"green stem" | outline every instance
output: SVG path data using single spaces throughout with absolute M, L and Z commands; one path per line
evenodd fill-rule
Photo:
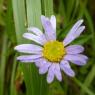
M 7 37 L 5 33 L 4 32 L 3 40 L 3 44 L 1 58 L 1 62 L 0 75 L 0 95 L 4 95 L 4 87 L 5 75 L 6 63 L 6 59 L 7 45 Z
M 17 59 L 16 61 L 16 57 L 15 55 L 14 59 L 12 71 L 11 78 L 10 91 L 10 95 L 17 95 L 15 87 L 15 83 L 14 85 L 15 81 L 14 83 L 15 79 L 16 70 L 17 64 L 16 63 Z

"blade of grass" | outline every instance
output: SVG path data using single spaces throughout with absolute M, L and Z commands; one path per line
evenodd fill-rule
M 17 40 L 18 44 L 24 43 L 27 41 L 23 39 L 22 40 L 22 35 L 25 31 L 25 23 L 26 19 L 25 10 L 25 0 L 19 1 L 21 0 L 12 0 L 13 13 L 14 19 L 15 28 Z M 14 87 L 14 81 L 15 77 L 14 79 L 15 75 L 15 64 L 16 66 L 15 61 L 14 59 L 13 71 L 12 74 L 11 84 L 11 92 L 10 90 L 11 94 L 12 95 L 13 95 L 13 92 L 15 95 L 15 88 L 13 88 L 12 87 Z M 24 73 L 24 69 L 26 69 L 25 67 L 27 66 L 25 64 L 21 64 L 23 65 L 22 68 L 23 66 L 22 70 Z M 27 70 L 26 70 L 24 74 L 24 76 L 27 75 L 28 77 L 28 73 Z M 25 83 L 26 84 L 27 84 L 26 80 Z M 22 65 L 17 65 L 20 66 Z
M 28 28 L 30 26 L 34 26 L 40 28 L 41 29 L 40 17 L 41 15 L 41 1 L 39 0 L 26 0 L 26 4 L 27 16 Z M 37 9 L 36 7 L 37 5 Z
M 0 12 L 2 11 L 3 5 L 3 1 L 5 0 L 0 0 Z
M 3 44 L 1 57 L 1 61 L 0 64 L 1 62 L 0 75 L 0 95 L 4 95 L 4 88 L 5 76 L 6 62 L 6 58 L 7 46 L 7 42 L 8 40 L 6 34 L 4 32 L 3 39 Z
M 89 87 L 95 76 L 95 65 L 93 65 L 90 71 L 85 80 L 83 84 L 84 85 L 87 87 Z M 84 95 L 84 92 L 82 88 L 81 95 Z
M 6 32 L 8 36 L 8 40 L 9 38 L 10 40 L 12 43 L 13 44 L 17 43 L 16 42 L 16 35 L 13 21 L 13 15 L 12 4 L 12 0 L 8 0 L 8 4 L 7 2 L 8 5 L 6 15 L 5 22 L 6 20 L 6 28 L 7 32 Z
M 87 20 L 88 25 L 89 29 L 90 33 L 91 31 L 92 41 L 92 45 L 94 52 L 95 50 L 95 33 L 94 26 L 92 25 L 94 25 L 92 21 L 91 17 L 87 9 L 86 8 L 84 13 Z M 95 57 L 95 52 L 94 55 Z
M 79 0 L 76 0 L 75 3 L 75 5 L 72 16 L 72 21 L 76 16 L 77 12 L 79 8 Z
M 16 63 L 16 56 L 14 56 L 14 60 L 13 65 L 11 78 L 10 91 L 10 95 L 17 95 L 17 93 L 15 87 L 15 77 L 17 64 Z
M 74 9 L 75 5 L 75 2 L 77 1 L 73 0 L 69 0 L 67 4 L 67 15 L 68 17 L 67 18 L 69 22 L 72 17 L 72 13 Z
M 83 17 L 85 9 L 86 9 L 87 4 L 87 0 L 84 0 L 84 2 L 82 1 L 80 1 L 80 5 L 79 12 L 77 13 L 79 13 L 77 17 L 77 19 L 81 19 Z
M 15 25 L 16 35 L 18 44 L 19 43 L 25 42 L 24 41 L 24 39 L 22 39 L 22 35 L 25 31 L 25 17 L 26 19 L 25 12 L 25 0 L 19 1 L 21 0 L 12 0 L 13 9 L 13 13 Z
M 60 0 L 59 11 L 62 16 L 63 16 L 64 20 L 63 22 L 64 26 L 64 28 L 67 24 L 67 16 L 66 18 L 67 14 L 66 16 L 66 11 L 63 0 Z
M 74 78 L 75 83 L 84 90 L 84 92 L 88 94 L 89 95 L 95 95 L 95 94 L 82 83 L 78 80 L 79 79 Z
M 2 14 L 3 14 L 3 6 L 4 0 L 0 0 L 0 24 L 4 26 L 5 24 Z
M 39 75 L 36 67 L 32 64 L 28 64 L 28 69 L 29 67 L 28 71 L 28 76 L 26 75 L 25 78 L 26 76 L 27 85 L 26 83 L 27 91 L 27 95 L 30 95 L 28 94 L 32 93 L 32 95 L 39 95 L 37 94 L 41 95 L 41 91 L 42 93 L 45 92 L 41 89 L 40 85 L 41 87 L 41 81 L 42 81 Z M 27 16 L 28 28 L 29 26 L 33 26 L 37 27 L 41 29 L 40 17 L 41 15 L 41 4 L 40 0 L 26 0 L 26 4 Z M 35 7 L 36 5 L 37 7 L 38 8 Z M 30 78 L 28 77 L 29 76 L 30 76 Z
M 51 16 L 53 13 L 53 0 L 42 0 L 42 7 L 43 11 L 42 14 L 44 14 L 46 16 Z

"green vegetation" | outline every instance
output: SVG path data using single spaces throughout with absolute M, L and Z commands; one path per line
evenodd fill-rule
M 95 95 L 95 20 L 95 1 L 93 0 L 0 0 L 0 95 Z M 86 27 L 85 32 L 78 38 L 74 41 L 73 40 L 72 44 L 81 44 L 85 47 L 85 51 L 84 54 L 86 54 L 89 58 L 88 64 L 82 67 L 74 65 L 71 67 L 75 70 L 76 74 L 77 75 L 73 78 L 68 77 L 68 76 L 63 73 L 63 81 L 59 83 L 56 79 L 52 84 L 47 84 L 46 79 L 46 75 L 39 75 L 38 70 L 35 66 L 34 64 L 30 64 L 28 63 L 24 64 L 17 61 L 16 58 L 18 54 L 14 51 L 14 47 L 18 44 L 25 43 L 29 43 L 29 41 L 25 40 L 22 36 L 23 33 L 26 32 L 27 27 L 31 26 L 35 26 L 41 29 L 42 29 L 42 27 L 40 19 L 41 14 L 45 15 L 50 17 L 53 13 L 56 16 L 57 20 L 57 36 L 59 40 L 63 40 L 63 39 L 75 22 L 80 19 L 84 19 L 84 23 Z

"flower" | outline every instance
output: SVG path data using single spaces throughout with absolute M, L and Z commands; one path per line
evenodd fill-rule
M 79 37 L 81 33 L 82 33 L 85 28 L 86 27 L 82 25 L 83 21 L 84 20 L 80 20 L 76 22 L 67 35 L 65 39 L 61 42 L 60 43 L 57 39 L 56 41 L 56 19 L 54 15 L 52 15 L 50 19 L 42 15 L 41 18 L 42 25 L 45 31 L 44 33 L 39 29 L 35 27 L 30 27 L 28 28 L 28 32 L 23 34 L 23 37 L 30 40 L 34 41 L 36 43 L 26 44 L 22 44 L 15 47 L 14 49 L 18 51 L 19 52 L 23 53 L 27 53 L 26 55 L 22 55 L 17 57 L 17 61 L 18 60 L 22 62 L 34 62 L 37 67 L 39 68 L 39 72 L 40 74 L 44 74 L 47 73 L 47 82 L 50 83 L 54 80 L 54 76 L 55 77 L 60 81 L 62 81 L 62 75 L 61 71 L 64 71 L 64 73 L 71 77 L 73 77 L 75 76 L 75 72 L 71 69 L 70 64 L 70 62 L 81 66 L 86 64 L 87 62 L 88 57 L 82 54 L 81 54 L 84 50 L 83 46 L 79 45 L 69 45 L 70 43 L 78 37 Z

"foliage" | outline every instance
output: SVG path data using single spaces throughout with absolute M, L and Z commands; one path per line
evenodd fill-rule
M 95 57 L 95 28 L 94 15 L 95 8 L 94 3 L 93 5 L 94 0 L 0 0 L 0 51 L 0 95 L 95 95 L 95 81 L 94 83 L 95 77 L 95 63 L 94 65 Z M 63 79 L 64 79 L 61 83 L 56 80 L 51 84 L 47 84 L 46 79 L 46 75 L 42 76 L 38 74 L 38 71 L 36 67 L 32 64 L 26 64 L 20 63 L 16 61 L 16 57 L 18 54 L 14 51 L 14 47 L 18 44 L 23 43 L 30 43 L 23 39 L 21 35 L 25 32 L 27 27 L 30 26 L 36 26 L 42 29 L 40 18 L 41 14 L 48 16 L 51 16 L 53 13 L 57 18 L 57 35 L 59 40 L 62 40 L 68 32 L 69 30 L 75 22 L 79 19 L 83 18 L 86 28 L 85 32 L 75 41 L 71 43 L 75 45 L 75 43 L 84 45 L 86 49 L 84 53 L 89 57 L 89 61 L 88 61 L 87 65 L 83 66 L 84 67 L 74 66 L 72 65 L 76 73 L 76 77 L 72 78 L 68 77 L 63 73 Z

